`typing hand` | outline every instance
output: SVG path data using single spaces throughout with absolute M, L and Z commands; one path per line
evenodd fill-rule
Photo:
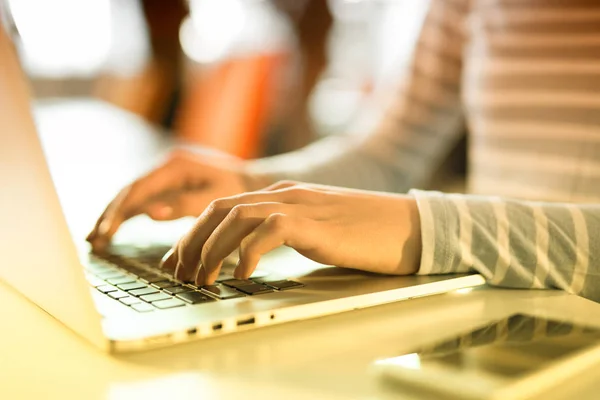
M 241 162 L 233 157 L 206 159 L 185 151 L 176 151 L 165 163 L 123 189 L 119 194 L 108 206 L 98 220 L 94 228 L 87 238 L 95 251 L 101 251 L 108 243 L 123 222 L 137 215 L 146 214 L 156 220 L 171 220 L 187 216 L 198 216 L 213 199 L 255 189 L 248 186 L 251 180 L 242 176 Z
M 420 222 L 415 201 L 412 197 L 343 189 L 325 186 L 296 184 L 292 182 L 281 182 L 261 191 L 223 198 L 213 201 L 201 215 L 194 226 L 163 259 L 162 268 L 174 272 L 178 280 L 193 281 L 198 285 L 213 284 L 217 278 L 224 258 L 239 247 L 239 263 L 233 275 L 239 279 L 247 279 L 255 269 L 261 256 L 274 248 L 283 245 L 293 248 L 303 255 L 321 263 L 388 274 L 408 274 L 417 272 L 421 250 Z

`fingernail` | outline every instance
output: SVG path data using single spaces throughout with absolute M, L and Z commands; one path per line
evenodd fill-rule
M 104 219 L 100 224 L 98 228 L 98 231 L 99 235 L 104 236 L 108 233 L 109 230 L 111 225 L 111 221 L 107 219 Z
M 172 261 L 174 253 L 174 249 L 173 248 L 169 249 L 162 258 L 159 264 L 159 268 L 164 269 L 172 269 Z
M 183 277 L 180 275 L 182 275 L 184 271 L 184 267 L 181 261 L 178 261 L 178 262 L 176 266 L 174 274 L 175 278 L 181 281 L 183 280 Z

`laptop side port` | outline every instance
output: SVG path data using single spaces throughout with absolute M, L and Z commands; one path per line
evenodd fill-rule
M 212 325 L 212 330 L 216 332 L 216 331 L 220 331 L 223 327 L 223 324 L 221 323 L 216 323 Z
M 251 325 L 255 323 L 256 321 L 255 317 L 251 317 L 251 318 L 242 319 L 237 321 L 237 326 Z

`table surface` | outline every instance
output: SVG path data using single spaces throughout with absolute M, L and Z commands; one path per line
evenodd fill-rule
M 113 356 L 102 353 L 71 332 L 8 286 L 0 282 L 0 397 L 14 399 L 28 398 L 95 399 L 279 398 L 292 399 L 397 399 L 397 392 L 377 379 L 369 368 L 374 360 L 399 354 L 412 348 L 517 312 L 525 312 L 600 326 L 600 305 L 584 299 L 556 291 L 502 290 L 487 287 L 421 298 L 310 320 L 291 323 L 140 353 Z M 106 185 L 104 194 L 84 204 L 71 220 L 74 233 L 88 225 L 120 186 L 151 165 L 147 161 L 165 147 L 165 141 L 155 129 L 126 114 L 101 103 L 81 100 L 42 104 L 37 110 L 37 118 L 56 183 L 65 206 L 76 208 L 72 188 L 95 180 Z M 553 392 L 553 398 L 596 398 L 600 380 L 579 378 L 573 385 Z M 116 166 L 124 159 L 134 166 L 125 173 Z M 90 168 L 73 168 L 73 162 Z M 63 163 L 52 163 L 59 158 Z

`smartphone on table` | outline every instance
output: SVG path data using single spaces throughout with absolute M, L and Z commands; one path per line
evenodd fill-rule
M 538 398 L 566 381 L 600 365 L 600 329 L 526 314 L 514 314 L 504 319 L 495 321 L 472 330 L 400 355 L 378 360 L 373 365 L 375 373 L 385 380 L 405 387 L 414 393 L 415 390 L 447 398 L 512 400 Z

